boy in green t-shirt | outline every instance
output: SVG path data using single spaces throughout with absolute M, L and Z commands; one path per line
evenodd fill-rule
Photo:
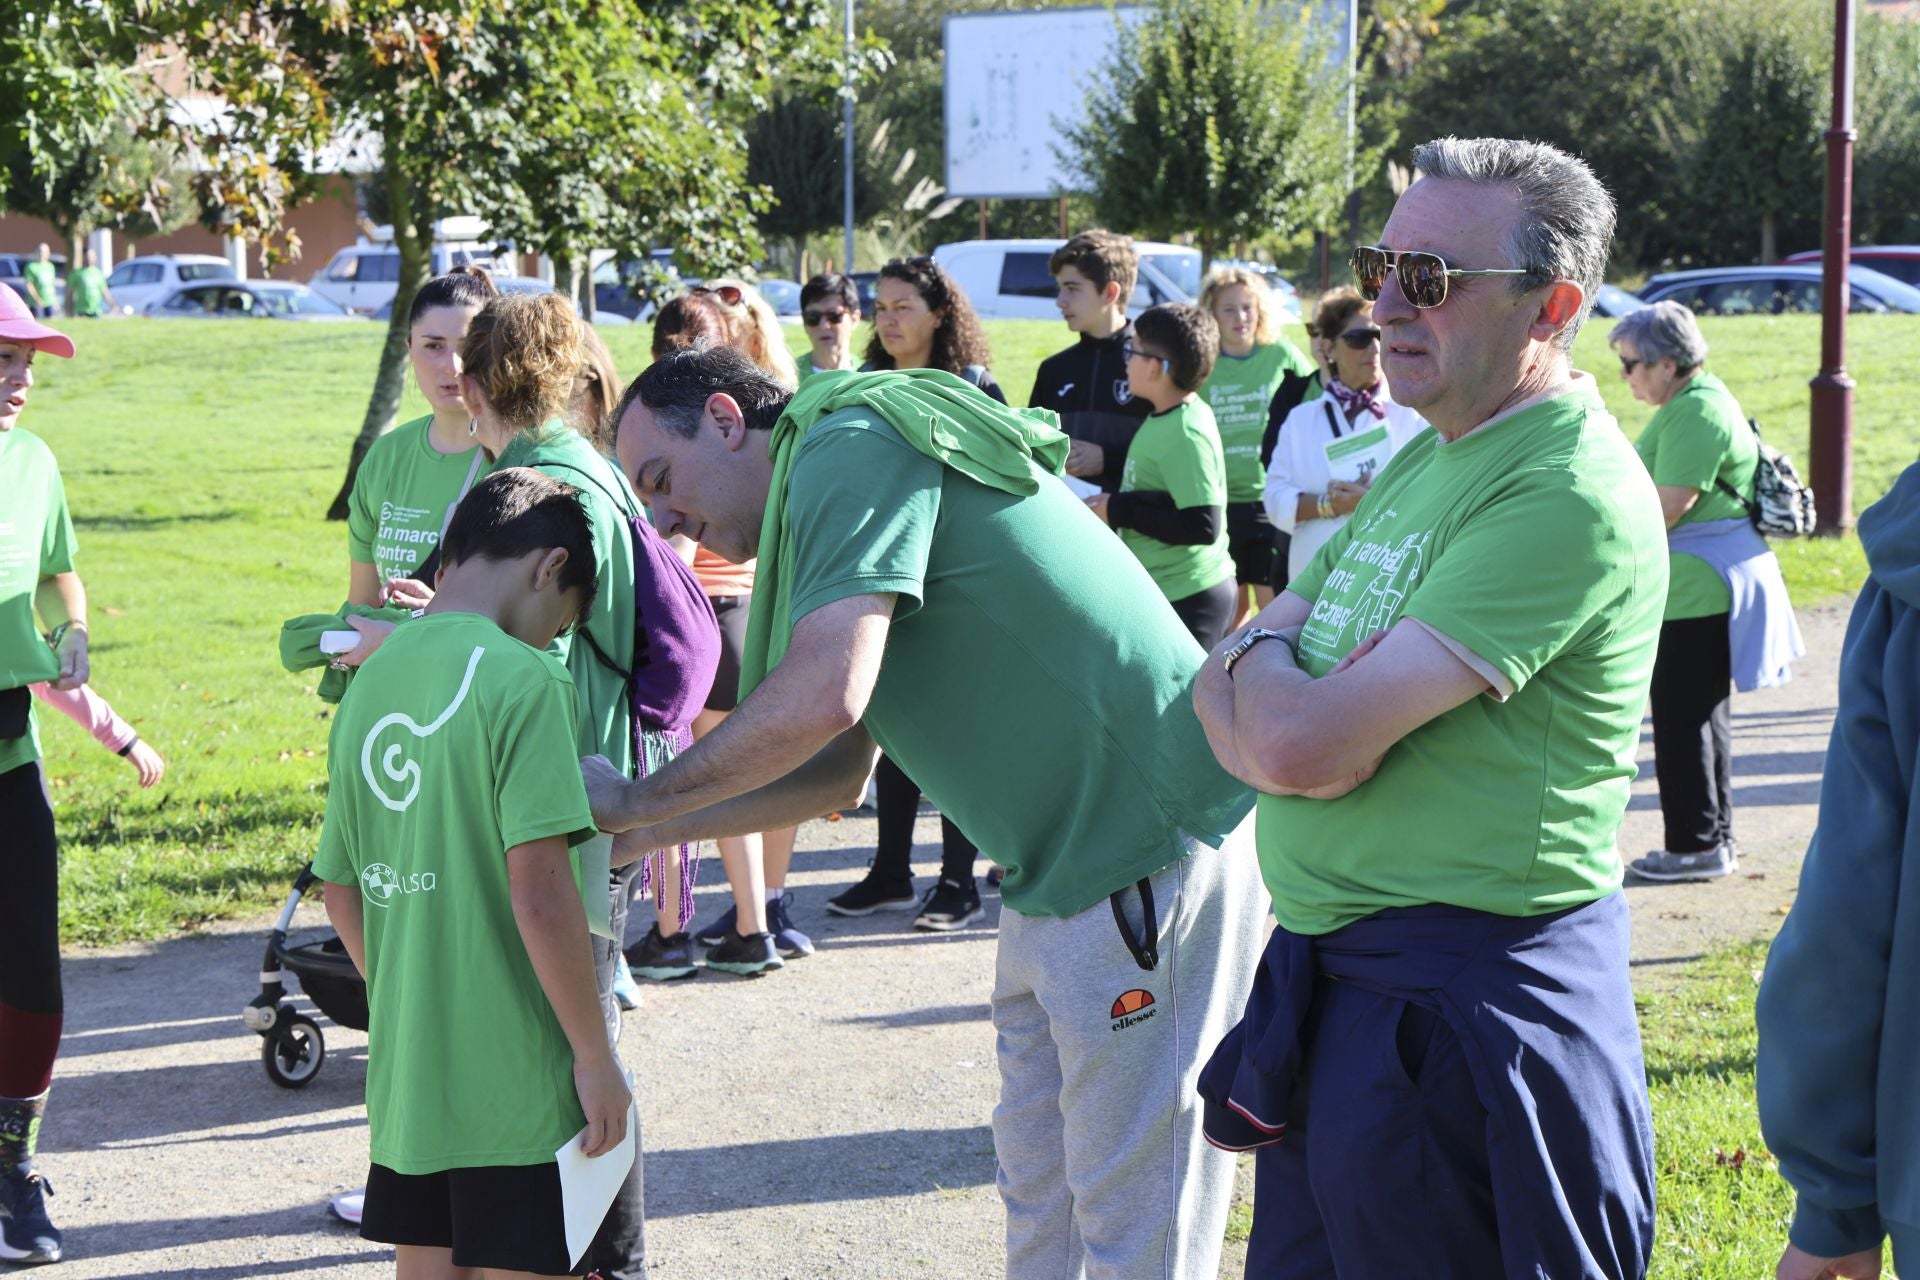
M 623 1141 L 632 1099 L 608 1040 L 594 976 L 577 866 L 567 850 L 594 830 L 575 758 L 574 691 L 565 667 L 543 650 L 589 614 L 596 589 L 591 528 L 574 489 L 527 468 L 510 468 L 488 477 L 464 498 L 444 536 L 437 592 L 423 617 L 396 632 L 364 665 L 340 706 L 331 736 L 329 808 L 314 872 L 329 884 L 327 912 L 368 984 L 370 1014 L 367 1095 L 372 1160 L 361 1227 L 362 1237 L 398 1246 L 400 1275 L 445 1274 L 457 1267 L 539 1275 L 576 1275 L 566 1238 L 555 1152 L 585 1127 L 581 1148 L 594 1157 Z
M 1135 394 L 1149 402 L 1153 409 L 1131 444 L 1117 493 L 1087 498 L 1088 506 L 1112 527 L 1136 555 L 1201 647 L 1210 649 L 1225 632 L 1234 614 L 1234 577 L 1225 528 L 1227 485 L 1223 448 L 1211 409 L 1197 394 L 1213 368 L 1218 350 L 1218 325 L 1206 311 L 1183 303 L 1152 308 L 1140 316 L 1124 351 L 1128 378 Z

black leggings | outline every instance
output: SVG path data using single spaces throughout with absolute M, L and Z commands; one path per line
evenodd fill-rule
M 1732 838 L 1732 804 L 1730 700 L 1731 673 L 1728 616 L 1723 613 L 1701 618 L 1668 621 L 1663 624 L 1650 689 L 1655 764 L 1664 825 L 1665 848 L 1677 854 L 1709 851 Z
M 1236 580 L 1230 575 L 1214 586 L 1170 602 L 1173 610 L 1203 649 L 1209 651 L 1223 638 L 1234 616 L 1238 587 Z
M 910 880 L 914 824 L 918 814 L 920 788 L 884 753 L 879 759 L 876 771 L 878 822 L 876 857 L 872 873 L 876 879 L 899 882 Z M 973 878 L 977 848 L 951 820 L 942 814 L 942 878 L 964 885 Z
M 57 1053 L 63 1011 L 58 940 L 57 853 L 53 813 L 38 761 L 0 773 L 0 827 L 7 833 L 0 840 L 0 963 L 0 1097 L 26 1098 L 45 1092 Z

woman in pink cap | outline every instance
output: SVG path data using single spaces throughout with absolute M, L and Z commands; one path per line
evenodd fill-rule
M 32 363 L 39 353 L 70 359 L 75 351 L 70 338 L 38 322 L 18 294 L 0 284 L 0 830 L 0 876 L 8 909 L 0 935 L 0 1260 L 36 1263 L 59 1261 L 62 1238 L 46 1216 L 46 1183 L 32 1165 L 62 1027 L 62 1000 L 59 971 L 55 827 L 33 723 L 30 684 L 51 681 L 57 690 L 79 689 L 88 679 L 87 593 L 73 565 L 75 539 L 57 463 L 42 440 L 18 426 L 33 382 Z

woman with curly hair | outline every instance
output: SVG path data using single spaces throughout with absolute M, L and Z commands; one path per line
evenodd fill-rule
M 882 267 L 875 285 L 873 332 L 866 351 L 864 370 L 931 368 L 953 373 L 1005 405 L 1007 399 L 988 369 L 990 354 L 982 327 L 964 292 L 931 257 L 893 258 Z

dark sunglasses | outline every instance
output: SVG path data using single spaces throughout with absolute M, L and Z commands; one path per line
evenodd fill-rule
M 1349 348 L 1356 351 L 1363 351 L 1381 341 L 1383 331 L 1375 326 L 1346 331 L 1339 335 L 1340 340 Z
M 803 319 L 805 326 L 812 327 L 824 323 L 840 325 L 848 314 L 843 308 L 830 311 L 810 310 L 803 311 Z
M 716 297 L 724 304 L 730 306 L 740 306 L 745 296 L 740 288 L 730 285 L 721 285 L 716 287 L 696 286 L 689 289 L 691 295 Z
M 1159 362 L 1165 371 L 1170 369 L 1170 359 L 1160 356 L 1137 347 L 1131 339 L 1122 343 L 1121 352 L 1124 361 L 1130 360 L 1136 356 Z
M 1421 251 L 1391 251 L 1376 247 L 1358 246 L 1351 252 L 1350 262 L 1361 296 L 1369 302 L 1377 300 L 1390 272 L 1395 275 L 1405 300 L 1417 309 L 1439 308 L 1447 298 L 1449 276 L 1522 276 L 1540 274 L 1527 269 L 1463 269 L 1451 267 L 1439 255 Z

